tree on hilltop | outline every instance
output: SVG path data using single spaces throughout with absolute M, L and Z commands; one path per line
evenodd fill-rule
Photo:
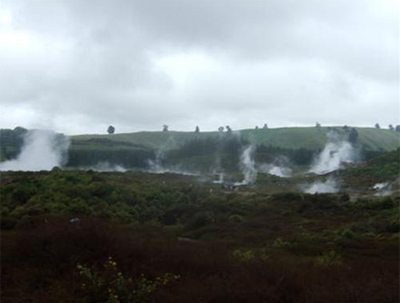
M 114 134 L 115 130 L 115 127 L 111 125 L 110 125 L 107 130 L 108 134 Z

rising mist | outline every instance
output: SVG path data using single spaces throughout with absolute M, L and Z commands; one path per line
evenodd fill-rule
M 64 136 L 48 130 L 30 130 L 25 134 L 24 141 L 21 152 L 16 159 L 11 160 L 0 163 L 0 171 L 30 171 L 51 170 L 53 167 L 65 165 L 67 158 L 67 153 L 69 145 L 69 139 Z

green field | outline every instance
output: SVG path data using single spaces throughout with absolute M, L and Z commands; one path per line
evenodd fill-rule
M 249 129 L 239 130 L 233 133 L 252 143 L 275 147 L 290 149 L 298 149 L 302 148 L 311 149 L 322 149 L 326 142 L 326 133 L 331 129 L 336 129 L 341 131 L 342 127 L 323 127 L 319 128 L 313 127 L 291 127 L 289 128 L 261 129 Z M 204 139 L 212 137 L 217 137 L 222 134 L 215 132 L 199 132 L 201 133 L 169 131 L 170 132 L 145 132 L 127 133 L 107 135 L 108 134 L 101 135 L 97 134 L 93 135 L 80 135 L 71 137 L 73 145 L 79 142 L 84 142 L 93 139 L 108 139 L 113 141 L 122 142 L 140 145 L 151 148 L 175 148 L 190 140 L 200 139 Z M 400 133 L 384 129 L 366 128 L 356 128 L 359 135 L 359 143 L 367 149 L 375 151 L 383 150 L 388 151 L 400 147 Z
M 247 146 L 252 144 L 257 147 L 255 154 L 256 161 L 262 163 L 270 163 L 282 156 L 287 158 L 293 166 L 302 169 L 306 169 L 310 166 L 315 155 L 321 151 L 327 142 L 329 133 L 335 131 L 336 135 L 345 140 L 349 139 L 350 128 L 346 130 L 342 127 L 295 127 L 291 128 L 261 129 L 248 129 L 236 131 L 231 133 L 207 132 L 196 133 L 192 132 L 143 132 L 105 135 L 80 135 L 71 137 L 70 156 L 69 166 L 76 167 L 88 163 L 93 166 L 96 162 L 110 162 L 119 164 L 125 167 L 147 167 L 149 160 L 153 161 L 161 154 L 164 167 L 177 167 L 185 170 L 209 172 L 221 161 L 225 161 L 220 169 L 227 171 L 237 171 L 241 152 Z M 392 151 L 400 146 L 400 133 L 388 130 L 369 128 L 356 128 L 357 138 L 355 145 L 360 152 L 363 160 L 371 159 L 386 151 Z M 136 158 L 136 161 L 128 161 L 127 158 Z
M 385 152 L 394 150 L 400 146 L 400 132 L 381 129 L 368 128 L 318 127 L 293 127 L 291 128 L 259 129 L 247 129 L 230 132 L 179 132 L 175 131 L 161 132 L 143 132 L 116 134 L 103 134 L 70 136 L 71 142 L 68 151 L 68 161 L 63 164 L 69 167 L 93 167 L 100 163 L 107 163 L 128 168 L 148 169 L 151 162 L 156 162 L 166 168 L 177 168 L 181 170 L 200 171 L 209 173 L 214 170 L 235 171 L 239 170 L 240 155 L 247 146 L 254 145 L 256 149 L 254 156 L 256 163 L 271 163 L 280 157 L 285 157 L 294 169 L 307 170 L 315 157 L 324 148 L 329 133 L 334 131 L 341 140 L 348 140 L 352 130 L 357 132 L 356 141 L 351 143 L 360 151 L 362 160 L 369 160 Z M 26 129 L 18 128 L 12 130 L 0 130 L 0 161 L 16 158 L 22 147 Z

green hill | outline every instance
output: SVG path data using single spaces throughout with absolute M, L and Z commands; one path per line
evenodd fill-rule
M 323 148 L 327 139 L 326 134 L 333 129 L 343 132 L 343 128 L 339 127 L 323 127 L 319 128 L 313 127 L 292 127 L 288 128 L 260 129 L 246 129 L 233 132 L 233 135 L 237 134 L 244 140 L 257 144 L 261 144 L 273 147 L 289 149 L 298 149 L 303 148 L 312 150 Z M 140 145 L 148 148 L 157 149 L 161 148 L 168 149 L 176 148 L 188 141 L 197 139 L 217 138 L 221 135 L 226 135 L 226 133 L 221 134 L 217 132 L 199 132 L 201 133 L 169 131 L 170 132 L 145 132 L 127 133 L 108 135 L 80 135 L 71 137 L 73 145 L 84 142 L 89 142 L 94 139 L 107 139 L 118 143 L 122 142 Z M 356 128 L 359 135 L 358 139 L 361 146 L 370 151 L 389 151 L 400 147 L 400 133 L 388 130 L 371 128 Z
M 393 151 L 387 152 L 382 155 L 371 160 L 360 164 L 351 166 L 341 172 L 341 174 L 345 176 L 349 176 L 358 178 L 371 179 L 377 179 L 381 181 L 390 180 L 394 180 L 400 176 L 400 148 Z
M 80 135 L 70 137 L 69 160 L 67 165 L 72 167 L 83 166 L 92 166 L 102 162 L 121 165 L 127 167 L 148 167 L 150 161 L 162 161 L 157 164 L 186 169 L 208 171 L 215 166 L 229 170 L 236 170 L 241 152 L 246 145 L 253 144 L 257 146 L 255 157 L 257 162 L 263 162 L 268 163 L 281 156 L 285 157 L 297 166 L 309 166 L 314 156 L 326 145 L 328 133 L 333 131 L 340 137 L 347 140 L 354 129 L 357 135 L 355 141 L 362 151 L 365 159 L 370 159 L 384 152 L 394 150 L 400 147 L 400 133 L 388 130 L 371 128 L 315 127 L 288 127 L 286 128 L 262 129 L 246 129 L 230 132 L 180 132 L 176 131 L 160 132 L 137 132 L 133 133 Z M 20 151 L 26 129 L 17 128 L 13 130 L 5 129 L 0 130 L 0 161 L 15 158 Z
M 314 156 L 325 146 L 329 133 L 334 131 L 340 138 L 348 139 L 352 129 L 340 127 L 291 127 L 289 128 L 261 129 L 247 129 L 230 132 L 180 132 L 176 131 L 160 132 L 144 132 L 96 135 L 71 136 L 70 159 L 69 166 L 79 166 L 85 163 L 94 164 L 101 161 L 114 163 L 129 167 L 147 167 L 149 160 L 159 160 L 164 167 L 174 167 L 179 169 L 195 171 L 206 171 L 222 169 L 233 171 L 237 170 L 240 159 L 240 154 L 244 147 L 250 144 L 258 146 L 255 156 L 257 162 L 271 162 L 284 155 L 294 166 L 303 167 L 310 165 Z M 369 159 L 383 152 L 394 150 L 400 146 L 400 133 L 388 130 L 369 128 L 355 128 L 357 136 L 356 142 L 363 152 L 364 158 Z

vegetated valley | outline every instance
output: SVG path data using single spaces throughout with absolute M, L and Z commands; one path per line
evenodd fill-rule
M 58 134 L 27 136 L 31 131 L 22 129 L 2 130 L 0 195 L 1 205 L 1 300 L 7 302 L 321 302 L 399 302 L 399 212 L 400 196 L 399 177 L 400 163 L 399 134 L 393 131 L 369 129 L 323 128 L 242 131 L 238 133 L 148 133 L 66 137 Z M 43 159 L 30 159 L 35 153 L 35 142 L 40 142 Z M 45 165 L 23 169 L 29 160 L 31 165 Z

